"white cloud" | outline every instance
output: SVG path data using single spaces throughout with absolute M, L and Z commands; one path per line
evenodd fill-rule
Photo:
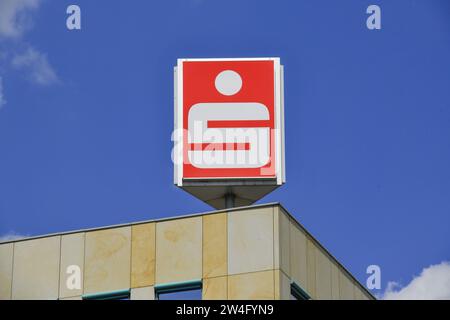
M 20 239 L 28 237 L 28 235 L 22 235 L 14 232 L 10 232 L 0 236 L 0 242 L 9 241 L 17 240 Z
M 31 18 L 30 13 L 36 9 L 37 9 L 40 3 L 40 0 L 0 0 L 0 37 L 11 38 L 17 38 L 21 36 L 25 30 L 31 27 Z
M 0 110 L 6 103 L 6 101 L 4 97 L 3 90 L 3 83 L 1 75 L 0 77 Z
M 437 300 L 450 299 L 450 262 L 444 260 L 444 262 L 424 268 L 419 276 L 415 277 L 409 284 L 403 287 L 399 284 L 395 282 L 389 282 L 386 290 L 383 296 L 383 299 L 388 300 Z
M 50 85 L 58 82 L 58 78 L 54 70 L 48 60 L 46 54 L 39 51 L 32 46 L 27 44 L 25 37 L 25 32 L 31 29 L 34 14 L 40 6 L 43 0 L 0 0 L 0 67 L 7 68 L 6 65 L 12 65 L 15 69 L 23 71 L 31 82 L 40 85 Z M 5 104 L 2 88 L 0 82 L 0 107 Z
M 45 54 L 41 53 L 34 49 L 30 47 L 24 53 L 17 55 L 13 58 L 12 63 L 13 67 L 20 69 L 24 69 L 28 71 L 28 75 L 31 81 L 37 84 L 42 85 L 47 85 L 52 84 L 58 82 L 58 78 L 55 72 L 49 63 Z

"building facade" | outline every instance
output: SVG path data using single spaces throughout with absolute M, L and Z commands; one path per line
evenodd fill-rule
M 215 211 L 201 214 L 162 219 L 101 228 L 77 231 L 0 243 L 0 299 L 159 299 L 171 293 L 197 291 L 201 299 L 375 299 L 316 239 L 315 239 L 278 203 Z

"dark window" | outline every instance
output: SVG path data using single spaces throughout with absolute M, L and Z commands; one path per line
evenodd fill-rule
M 161 300 L 202 300 L 202 284 L 200 280 L 194 280 L 185 282 L 164 284 L 155 286 L 155 295 L 156 299 Z
M 294 282 L 291 285 L 291 300 L 307 300 L 311 299 L 309 295 L 298 285 Z
M 130 298 L 130 291 L 131 290 L 127 289 L 125 290 L 121 290 L 110 292 L 106 292 L 98 293 L 83 295 L 82 299 L 85 300 L 129 300 Z

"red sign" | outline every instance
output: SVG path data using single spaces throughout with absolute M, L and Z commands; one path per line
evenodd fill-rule
M 281 140 L 276 130 L 281 128 L 279 59 L 275 58 L 265 59 L 203 59 L 179 59 L 177 71 L 177 114 L 178 128 L 182 130 L 182 163 L 178 167 L 178 173 L 182 179 L 198 179 L 269 178 L 276 179 L 281 163 Z

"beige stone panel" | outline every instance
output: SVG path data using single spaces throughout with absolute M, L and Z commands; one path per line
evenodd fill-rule
M 229 274 L 234 274 L 273 269 L 274 263 L 274 256 L 273 207 L 266 207 L 235 212 L 228 213 L 228 270 Z
M 104 292 L 126 289 L 130 288 L 131 258 L 131 227 L 122 227 L 120 228 L 115 228 L 90 232 L 86 233 L 85 248 L 85 266 L 84 289 L 84 294 Z
M 221 213 L 219 214 L 214 214 L 203 216 L 203 278 L 222 276 L 227 274 L 227 213 Z
M 373 300 L 374 298 L 366 292 L 362 292 L 361 298 L 363 299 L 361 300 Z
M 274 271 L 275 279 L 275 300 L 290 300 L 291 298 L 291 285 L 289 277 L 281 270 L 276 270 Z
M 19 299 L 32 300 L 36 299 L 41 300 L 47 299 L 52 300 L 58 300 L 60 257 L 60 236 L 50 237 L 18 242 L 14 245 L 13 280 L 12 291 L 12 299 Z
M 274 268 L 283 270 L 285 274 L 290 275 L 290 217 L 286 214 L 282 208 L 276 207 L 274 213 L 274 230 L 275 234 L 274 237 Z
M 282 286 L 280 277 L 281 277 L 279 273 L 281 273 L 280 272 L 279 268 L 278 270 L 274 270 L 274 299 L 276 300 L 280 300 L 281 298 L 281 286 Z
M 61 298 L 58 300 L 82 300 L 82 296 L 76 296 L 72 297 Z
M 333 261 L 331 264 L 331 279 L 332 299 L 335 300 L 339 300 L 340 295 L 339 282 L 339 274 L 340 272 L 338 267 Z
M 0 245 L 0 300 L 10 300 L 11 298 L 12 275 L 13 265 L 13 243 L 8 243 Z
M 155 256 L 156 244 L 155 223 L 148 223 L 132 226 L 131 255 L 131 288 L 152 286 L 155 281 Z
M 63 235 L 61 238 L 61 248 L 60 281 L 59 297 L 63 298 L 75 296 L 79 296 L 83 294 L 83 279 L 84 257 L 84 249 L 85 233 L 77 233 L 75 234 Z M 71 285 L 70 280 L 77 275 L 75 270 L 68 269 L 69 266 L 77 266 L 80 271 L 80 283 L 81 285 L 79 289 L 70 289 Z
M 370 293 L 365 290 L 360 289 L 361 291 L 361 299 L 364 300 L 372 300 L 377 299 L 373 297 Z
M 315 244 L 310 240 L 312 239 L 307 239 L 307 288 L 308 294 L 314 299 L 318 298 L 317 297 L 316 284 L 316 252 L 317 250 Z
M 320 249 L 316 247 L 316 260 L 315 264 L 316 268 L 316 299 L 327 300 L 332 299 L 332 280 L 331 267 L 331 263 L 327 255 Z
M 280 230 L 280 208 L 278 207 L 274 207 L 276 208 L 273 208 L 273 258 L 273 269 L 280 269 L 281 257 L 281 250 L 280 245 L 281 247 Z
M 202 294 L 202 300 L 227 300 L 227 277 L 225 276 L 221 277 L 209 278 L 203 279 Z
M 341 300 L 353 300 L 355 299 L 354 290 L 354 285 L 352 280 L 340 269 L 339 277 L 340 297 Z
M 359 287 L 355 282 L 353 286 L 354 290 L 354 294 L 355 300 L 363 300 L 363 295 Z
M 131 291 L 130 296 L 130 300 L 155 300 L 155 291 L 153 286 L 147 286 L 149 287 L 132 288 Z
M 306 289 L 307 285 L 307 240 L 306 236 L 303 232 L 295 223 L 291 223 L 290 232 L 290 265 L 291 277 L 297 284 Z
M 354 291 L 355 299 L 358 300 L 372 300 L 369 297 L 368 293 L 356 283 L 356 280 L 354 283 Z
M 228 300 L 255 300 L 259 299 L 264 300 L 273 300 L 275 297 L 274 273 L 273 269 L 268 271 L 255 272 L 228 276 Z
M 184 281 L 202 278 L 202 217 L 192 217 L 194 218 L 179 219 L 160 222 L 156 224 L 156 283 L 162 283 Z

